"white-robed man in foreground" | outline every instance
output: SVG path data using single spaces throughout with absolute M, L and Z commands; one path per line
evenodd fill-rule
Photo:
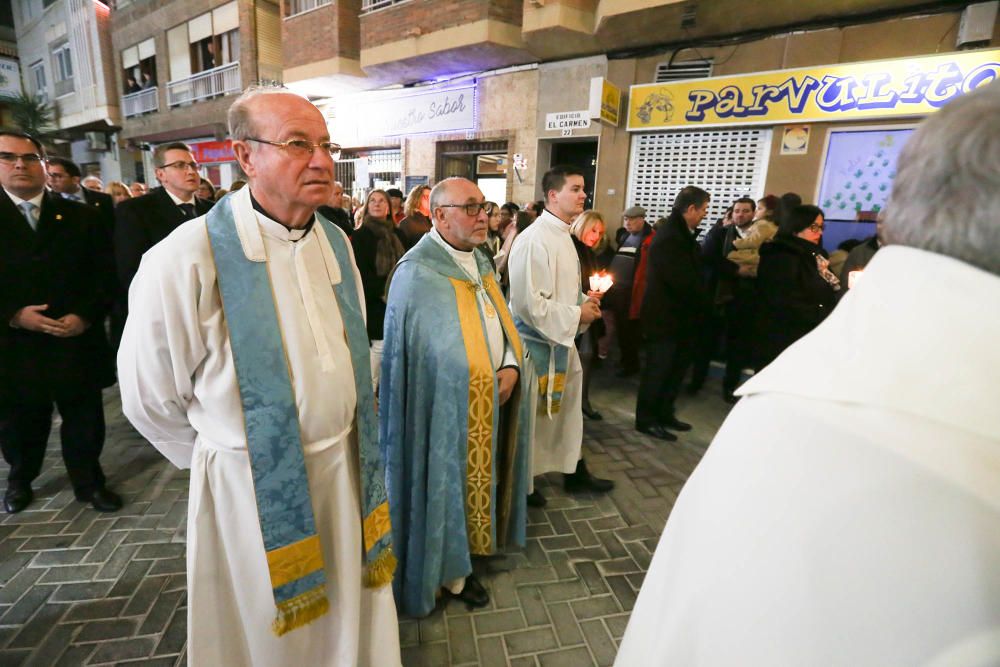
M 829 318 L 736 392 L 742 396 L 679 497 L 657 549 L 615 663 L 621 667 L 660 665 L 998 665 L 1000 656 L 1000 373 L 1000 83 L 992 83 L 953 101 L 922 123 L 903 149 L 884 227 L 886 243 Z
M 390 584 L 394 565 L 383 467 L 378 454 L 376 417 L 360 278 L 345 234 L 314 211 L 329 199 L 338 147 L 331 142 L 323 115 L 307 100 L 278 88 L 254 87 L 239 97 L 229 111 L 229 130 L 250 186 L 226 197 L 206 215 L 187 222 L 146 253 L 130 290 L 129 315 L 117 360 L 124 412 L 137 429 L 176 466 L 191 469 L 188 533 L 188 657 L 192 666 L 237 665 L 400 665 L 397 619 Z
M 564 472 L 564 488 L 570 492 L 608 492 L 614 487 L 613 481 L 592 477 L 581 455 L 583 428 L 582 403 L 582 367 L 574 341 L 593 321 L 601 317 L 598 294 L 582 292 L 580 262 L 569 232 L 570 225 L 583 210 L 586 197 L 582 170 L 571 166 L 555 166 L 543 175 L 542 184 L 546 209 L 517 239 L 512 247 L 509 265 L 511 311 L 530 360 L 525 369 L 525 381 L 531 382 L 538 396 L 532 451 L 532 477 L 549 472 Z M 545 505 L 545 499 L 536 488 L 529 497 L 529 504 L 537 507 Z

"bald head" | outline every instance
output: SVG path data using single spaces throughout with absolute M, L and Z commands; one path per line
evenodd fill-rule
M 431 190 L 430 202 L 431 216 L 435 229 L 448 243 L 459 250 L 470 251 L 485 241 L 488 230 L 488 214 L 481 208 L 474 214 L 469 214 L 467 206 L 476 212 L 476 205 L 484 203 L 485 198 L 478 186 L 467 178 L 453 177 L 440 182 Z

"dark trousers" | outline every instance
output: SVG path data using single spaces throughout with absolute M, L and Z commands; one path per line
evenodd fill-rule
M 638 370 L 640 365 L 639 352 L 641 344 L 641 337 L 640 322 L 629 318 L 630 303 L 625 299 L 621 299 L 626 303 L 616 303 L 614 310 L 615 323 L 621 355 L 621 365 L 623 369 L 630 371 Z
M 726 366 L 723 384 L 724 393 L 732 393 L 739 385 L 743 369 L 753 367 L 753 348 L 755 320 L 754 303 L 752 295 L 741 295 L 726 304 L 725 316 L 726 322 Z
M 674 405 L 678 395 L 686 372 L 693 356 L 694 340 L 689 339 L 667 338 L 646 341 L 643 345 L 645 360 L 641 371 L 636 408 L 636 428 L 643 428 L 668 421 L 674 417 Z
M 721 347 L 720 339 L 724 328 L 724 318 L 713 309 L 712 313 L 706 317 L 702 334 L 694 345 L 690 382 L 692 391 L 702 388 L 707 378 L 711 361 L 715 358 Z
M 105 479 L 98 460 L 105 440 L 105 423 L 101 391 L 95 388 L 70 399 L 57 399 L 55 403 L 62 418 L 60 433 L 63 459 L 73 488 L 78 495 L 84 495 L 105 484 Z M 8 482 L 29 484 L 40 474 L 52 421 L 53 403 L 49 402 L 22 402 L 0 405 L 0 444 L 4 458 L 10 466 Z

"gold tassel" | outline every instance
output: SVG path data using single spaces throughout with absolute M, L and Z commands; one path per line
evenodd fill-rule
M 385 548 L 374 561 L 366 566 L 364 583 L 367 588 L 377 588 L 387 584 L 391 583 L 397 563 L 397 561 L 391 548 Z
M 307 625 L 329 611 L 329 603 L 325 593 L 325 587 L 321 586 L 305 592 L 289 600 L 277 604 L 277 616 L 272 625 L 272 630 L 277 636 L 281 636 L 292 630 Z

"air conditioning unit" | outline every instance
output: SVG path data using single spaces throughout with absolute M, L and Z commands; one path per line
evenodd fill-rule
M 956 47 L 970 47 L 991 41 L 998 13 L 998 0 L 983 2 L 968 5 L 962 13 L 956 43 Z
M 106 134 L 99 132 L 86 132 L 85 137 L 87 144 L 89 150 L 97 152 L 105 151 L 109 150 L 108 143 L 108 138 Z

